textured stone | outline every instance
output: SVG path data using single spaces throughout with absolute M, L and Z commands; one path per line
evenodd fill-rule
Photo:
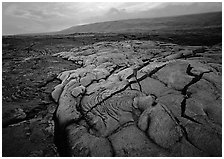
M 143 132 L 142 132 L 137 128 L 134 126 L 130 126 L 122 129 L 122 130 L 115 134 L 110 137 L 110 139 L 113 145 L 116 155 L 117 156 L 121 156 L 126 157 L 130 156 L 134 157 L 153 156 L 159 156 L 161 157 L 166 155 L 166 151 L 160 148 L 148 139 Z
M 216 87 L 213 87 L 213 85 L 207 81 L 203 79 L 202 79 L 196 83 L 189 88 L 189 92 L 193 93 L 192 94 L 191 98 L 194 103 L 195 108 L 192 108 L 193 103 L 187 103 L 187 109 L 188 107 L 190 108 L 186 110 L 190 116 L 190 112 L 195 112 L 196 108 L 202 109 L 204 111 L 201 113 L 205 114 L 204 113 L 212 120 L 217 123 L 221 125 L 222 123 L 222 104 L 221 99 L 219 99 L 220 94 L 218 93 L 217 92 Z
M 143 96 L 134 98 L 133 105 L 137 108 L 143 111 L 146 109 L 151 107 L 154 101 L 154 98 L 152 96 L 148 95 L 149 96 Z
M 165 59 L 170 60 L 181 58 L 183 55 L 183 53 L 182 52 L 178 52 L 178 53 L 170 55 L 166 57 L 165 58 Z
M 138 126 L 142 131 L 146 131 L 148 129 L 150 121 L 150 114 L 149 114 L 152 108 L 149 107 L 148 109 L 147 107 L 146 111 L 145 109 L 139 118 L 138 122 Z
M 63 90 L 64 86 L 63 84 L 61 84 L 57 85 L 54 89 L 54 90 L 51 94 L 51 95 L 55 102 L 59 102 L 58 101 Z
M 72 94 L 74 97 L 78 97 L 80 94 L 84 93 L 85 89 L 85 87 L 84 86 L 80 86 L 78 87 L 77 87 L 72 90 Z
M 102 42 L 77 49 L 73 49 L 69 52 L 64 52 L 55 55 L 72 61 L 76 63 L 80 62 L 84 65 L 78 69 L 63 72 L 57 76 L 63 82 L 52 91 L 52 96 L 58 104 L 56 115 L 58 129 L 66 140 L 64 149 L 68 150 L 68 156 L 113 156 L 148 157 L 157 156 L 176 157 L 221 156 L 221 127 L 222 123 L 221 86 L 221 67 L 213 63 L 214 61 L 204 55 L 208 49 L 200 51 L 201 47 L 193 47 L 181 46 L 159 42 L 145 41 L 135 41 L 107 42 Z M 194 57 L 200 55 L 200 57 Z
M 149 78 L 146 78 L 143 80 L 139 82 L 141 86 L 142 92 L 148 95 L 153 94 L 157 96 L 157 97 L 162 95 L 165 94 L 165 93 L 170 91 L 170 89 L 164 85 L 164 84 L 159 81 L 155 79 L 151 78 L 147 77 Z
M 186 71 L 189 65 L 187 62 L 175 61 L 177 62 L 173 62 L 166 65 L 167 66 L 163 68 L 156 73 L 157 78 L 167 84 L 168 86 L 177 90 L 182 90 L 193 78 L 193 77 L 187 74 Z
M 103 157 L 108 157 L 112 156 L 112 152 L 109 141 L 106 140 L 106 139 L 98 137 L 96 137 L 88 133 L 87 129 L 85 127 L 73 124 L 66 128 L 66 129 L 68 133 L 68 141 L 69 145 L 71 148 L 71 155 L 74 156 L 80 156 L 78 157 L 84 156 Z
M 182 136 L 181 129 L 164 109 L 160 104 L 158 104 L 149 112 L 150 120 L 150 122 L 148 130 L 148 134 L 156 143 L 162 147 L 166 148 L 170 148 L 179 141 Z
M 213 129 L 209 127 L 201 125 L 195 124 L 197 123 L 193 123 L 185 126 L 188 134 L 189 140 L 196 146 L 201 150 L 207 153 L 211 156 L 220 156 L 222 153 L 222 143 L 220 139 L 221 139 L 221 135 L 218 133 Z M 199 141 L 201 142 L 198 142 Z

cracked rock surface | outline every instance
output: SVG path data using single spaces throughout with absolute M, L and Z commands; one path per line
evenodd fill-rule
M 222 156 L 222 124 L 221 79 L 221 62 L 210 57 L 214 54 L 221 54 L 221 47 L 184 46 L 154 41 L 134 41 L 110 42 L 101 42 L 79 48 L 74 48 L 69 52 L 61 52 L 53 55 L 72 61 L 82 66 L 82 67 L 75 70 L 68 70 L 59 74 L 57 78 L 61 80 L 61 84 L 57 85 L 52 93 L 53 99 L 59 104 L 55 114 L 56 128 L 55 140 L 61 155 L 66 156 L 149 156 Z

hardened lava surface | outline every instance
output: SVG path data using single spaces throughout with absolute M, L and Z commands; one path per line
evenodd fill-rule
M 53 100 L 58 103 L 58 107 L 55 113 L 56 129 L 55 138 L 57 146 L 62 156 L 149 156 L 222 156 L 222 113 L 221 90 L 221 46 L 214 46 L 210 47 L 200 46 L 180 46 L 175 44 L 152 41 L 134 41 L 110 42 L 102 42 L 78 48 L 74 48 L 69 52 L 61 52 L 53 55 L 72 61 L 82 67 L 75 70 L 70 70 L 60 73 L 57 78 L 61 80 L 61 84 L 57 85 L 52 93 Z

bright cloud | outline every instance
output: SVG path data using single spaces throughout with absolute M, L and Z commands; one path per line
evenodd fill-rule
M 192 3 L 173 3 L 139 2 L 119 2 L 81 2 L 59 2 L 56 3 L 52 2 L 42 2 L 30 3 L 21 2 L 17 3 L 9 2 L 3 2 L 2 8 L 3 10 L 2 14 L 3 26 L 3 34 L 16 34 L 23 33 L 46 32 L 55 31 L 60 30 L 76 25 L 112 20 L 128 19 L 133 18 L 142 18 L 164 16 L 160 14 L 161 9 L 165 9 L 170 7 L 171 5 L 175 9 L 174 5 L 178 7 L 179 6 L 184 6 L 189 7 Z M 203 8 L 209 11 L 213 11 L 220 10 L 220 3 L 199 3 L 198 7 L 202 9 L 195 8 L 195 10 L 199 10 L 203 12 Z M 194 13 L 194 12 L 191 8 L 191 12 Z M 178 14 L 178 16 L 179 12 L 172 15 Z M 166 14 L 169 15 L 169 12 Z

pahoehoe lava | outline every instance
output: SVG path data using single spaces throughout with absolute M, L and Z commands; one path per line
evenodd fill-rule
M 102 157 L 111 156 L 127 156 L 134 157 L 143 156 L 147 157 L 156 156 L 179 156 L 183 157 L 210 156 L 222 156 L 222 133 L 221 70 L 221 65 L 212 60 L 207 57 L 217 52 L 217 46 L 211 47 L 193 46 L 184 46 L 156 41 L 150 41 L 128 40 L 130 41 L 112 42 L 101 42 L 86 46 L 72 49 L 68 52 L 60 52 L 53 55 L 73 62 L 83 67 L 73 70 L 68 70 L 60 73 L 57 77 L 62 82 L 55 87 L 52 93 L 52 97 L 58 105 L 55 114 L 55 143 L 61 156 L 98 156 Z

